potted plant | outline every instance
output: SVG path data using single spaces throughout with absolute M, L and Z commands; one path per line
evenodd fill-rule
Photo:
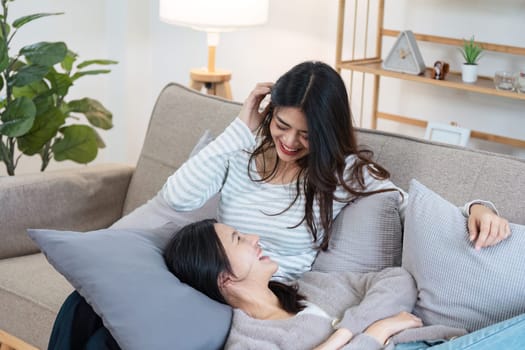
M 42 161 L 40 170 L 44 171 L 53 157 L 57 161 L 70 160 L 80 163 L 87 163 L 96 158 L 99 148 L 104 147 L 104 143 L 94 128 L 108 129 L 112 128 L 112 114 L 98 101 L 87 97 L 76 100 L 65 100 L 69 90 L 78 79 L 90 75 L 104 74 L 111 71 L 106 69 L 90 69 L 95 65 L 110 65 L 118 62 L 107 60 L 90 60 L 81 62 L 75 65 L 78 56 L 62 42 L 40 42 L 24 46 L 17 52 L 10 52 L 10 45 L 19 29 L 32 21 L 49 16 L 59 15 L 63 13 L 40 13 L 24 16 L 8 23 L 8 4 L 14 0 L 0 0 L 3 11 L 0 16 L 0 162 L 4 162 L 8 175 L 14 175 L 19 160 L 22 155 L 39 155 Z M 88 123 L 76 123 L 84 118 Z
M 462 78 L 463 82 L 468 83 L 473 83 L 477 81 L 477 63 L 483 50 L 481 46 L 474 42 L 474 36 L 472 36 L 470 40 L 464 40 L 461 48 L 460 49 L 462 55 L 465 60 L 462 67 Z

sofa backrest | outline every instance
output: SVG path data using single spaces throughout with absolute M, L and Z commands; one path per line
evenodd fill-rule
M 525 224 L 525 203 L 523 189 L 525 189 L 525 160 L 497 154 L 457 147 L 375 130 L 357 129 L 358 142 L 367 146 L 374 151 L 375 159 L 390 171 L 394 183 L 407 190 L 410 179 L 414 178 L 455 204 L 460 205 L 469 200 L 478 198 L 492 200 L 503 215 L 513 222 Z M 219 134 L 238 114 L 241 104 L 202 94 L 178 84 L 169 84 L 162 91 L 153 110 L 144 145 L 128 191 L 124 209 L 124 215 L 144 203 L 158 192 L 167 178 L 185 161 L 196 143 L 207 128 L 215 135 Z
M 141 205 L 154 196 L 161 188 L 165 181 L 186 159 L 197 142 L 207 129 L 211 130 L 213 135 L 217 135 L 236 117 L 240 110 L 242 104 L 203 94 L 178 84 L 170 83 L 162 90 L 154 106 L 143 146 L 135 171 L 130 183 L 123 211 L 124 215 Z
M 471 199 L 484 199 L 492 201 L 496 206 L 502 215 L 512 222 L 525 225 L 525 160 L 500 154 L 474 150 L 462 147 L 443 144 L 381 131 L 360 129 L 358 133 L 359 144 L 365 144 L 374 151 L 375 159 L 389 171 L 393 182 L 407 191 L 409 182 L 413 177 L 446 199 L 457 205 L 462 205 Z

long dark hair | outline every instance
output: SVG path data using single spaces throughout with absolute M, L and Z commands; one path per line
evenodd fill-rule
M 305 196 L 305 213 L 303 219 L 291 228 L 297 227 L 305 221 L 316 243 L 318 227 L 314 219 L 313 204 L 317 199 L 320 207 L 320 224 L 326 233 L 319 245 L 319 249 L 326 250 L 330 239 L 333 220 L 333 201 L 349 201 L 344 198 L 335 198 L 334 193 L 339 184 L 353 197 L 365 196 L 391 190 L 366 191 L 364 176 L 365 166 L 372 177 L 383 180 L 390 177 L 389 172 L 372 160 L 372 150 L 358 148 L 346 88 L 339 74 L 326 63 L 310 61 L 298 64 L 278 79 L 271 92 L 271 108 L 258 131 L 258 135 L 263 141 L 251 154 L 250 165 L 259 155 L 262 160 L 262 178 L 257 180 L 252 176 L 249 165 L 248 170 L 252 181 L 267 181 L 275 176 L 279 163 L 279 157 L 273 163 L 265 159 L 265 152 L 275 147 L 270 131 L 270 124 L 275 109 L 281 107 L 293 107 L 300 108 L 307 118 L 309 153 L 297 161 L 300 169 L 296 182 L 296 195 L 288 209 L 294 204 L 303 192 Z M 356 155 L 356 160 L 345 174 L 346 158 L 350 155 Z
M 209 297 L 219 302 L 227 304 L 219 289 L 218 278 L 222 272 L 228 272 L 235 277 L 224 248 L 215 230 L 214 224 L 218 222 L 214 219 L 206 219 L 185 226 L 181 229 L 171 238 L 164 251 L 164 258 L 169 270 L 181 281 L 200 291 Z M 278 298 L 283 309 L 288 312 L 295 314 L 304 309 L 304 296 L 299 293 L 297 285 L 290 285 L 270 280 L 269 287 Z

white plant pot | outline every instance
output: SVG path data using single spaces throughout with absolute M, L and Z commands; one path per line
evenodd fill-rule
M 466 64 L 464 63 L 462 67 L 462 78 L 463 82 L 468 83 L 473 83 L 477 81 L 477 64 Z

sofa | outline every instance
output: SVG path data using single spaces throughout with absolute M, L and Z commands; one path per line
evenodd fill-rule
M 216 136 L 234 118 L 240 109 L 240 104 L 200 93 L 172 82 L 162 90 L 153 109 L 141 154 L 136 165 L 114 164 L 93 165 L 64 170 L 2 178 L 0 183 L 0 343 L 19 348 L 46 348 L 54 320 L 61 305 L 74 288 L 47 261 L 37 246 L 27 235 L 27 228 L 44 228 L 83 231 L 89 231 L 107 227 L 154 196 L 162 186 L 167 177 L 183 163 L 203 133 L 209 129 Z M 364 144 L 374 151 L 374 158 L 390 171 L 394 183 L 407 190 L 411 178 L 416 178 L 452 203 L 460 205 L 474 198 L 490 199 L 508 220 L 517 224 L 525 224 L 525 160 L 508 156 L 437 143 L 375 130 L 357 129 L 358 144 Z

